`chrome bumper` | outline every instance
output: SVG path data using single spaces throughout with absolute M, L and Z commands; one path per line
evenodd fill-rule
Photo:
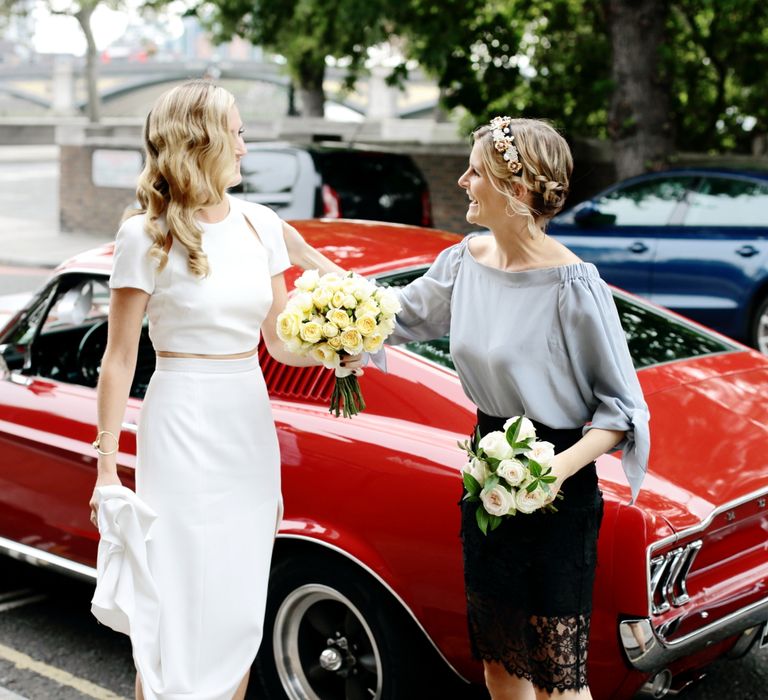
M 653 672 L 663 668 L 678 659 L 692 655 L 713 644 L 762 623 L 768 621 L 768 598 L 765 598 L 684 636 L 673 640 L 667 640 L 657 633 L 648 618 L 621 621 L 619 625 L 620 638 L 626 655 L 631 665 L 642 672 Z

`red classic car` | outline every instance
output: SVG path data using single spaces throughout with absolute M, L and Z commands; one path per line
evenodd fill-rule
M 332 418 L 327 408 L 334 377 L 323 368 L 289 368 L 262 356 L 281 444 L 286 512 L 274 551 L 264 643 L 253 675 L 264 697 L 321 700 L 369 698 L 392 700 L 438 696 L 418 689 L 419 680 L 459 684 L 440 696 L 458 698 L 471 693 L 457 678 L 481 683 L 481 667 L 469 658 L 458 533 L 462 454 L 455 442 L 470 434 L 475 416 L 451 365 L 447 337 L 388 350 L 388 374 L 370 368 L 361 379 L 368 409 L 351 420 Z M 615 453 L 598 460 L 605 505 L 589 657 L 594 698 L 661 697 L 694 681 L 710 661 L 765 639 L 768 614 L 768 358 L 632 296 L 616 291 L 615 298 L 652 416 L 653 444 L 648 477 L 637 503 L 628 506 L 629 491 Z M 105 343 L 112 247 L 107 246 L 67 261 L 0 333 L 0 551 L 88 579 L 94 576 L 97 534 L 89 523 L 87 503 L 94 483 L 95 386 Z M 458 240 L 454 235 L 410 227 L 362 222 L 297 222 L 307 239 L 341 264 L 388 285 L 402 285 L 421 275 L 440 250 Z M 132 487 L 137 419 L 155 357 L 145 333 L 123 426 L 120 477 Z

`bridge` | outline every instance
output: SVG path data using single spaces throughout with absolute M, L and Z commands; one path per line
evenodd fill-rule
M 288 95 L 292 85 L 283 65 L 267 61 L 208 61 L 204 60 L 166 61 L 149 59 L 145 61 L 112 61 L 99 64 L 98 86 L 102 104 L 106 106 L 111 101 L 156 85 L 171 84 L 190 79 L 208 77 L 217 80 L 242 80 L 269 85 Z M 85 71 L 85 59 L 69 58 L 45 62 L 10 65 L 0 63 L 0 92 L 55 113 L 71 113 L 83 110 L 86 104 Z M 385 116 L 408 118 L 431 114 L 437 104 L 438 90 L 434 84 L 418 74 L 408 81 L 408 89 L 403 93 L 386 86 L 382 72 L 386 69 L 375 70 L 371 78 L 361 77 L 360 86 L 367 81 L 365 88 L 354 92 L 346 92 L 341 89 L 346 72 L 343 68 L 328 67 L 326 73 L 326 91 L 329 101 L 342 105 L 362 115 L 369 114 L 375 90 L 379 98 L 377 104 L 386 104 L 391 113 Z

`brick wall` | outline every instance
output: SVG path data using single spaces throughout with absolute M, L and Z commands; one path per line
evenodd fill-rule
M 107 187 L 98 187 L 93 184 L 91 168 L 93 151 L 101 146 L 84 144 L 86 145 L 60 145 L 59 201 L 60 205 L 60 228 L 61 232 L 95 233 L 116 232 L 124 210 L 135 201 L 135 188 L 127 189 Z
M 458 185 L 457 180 L 466 169 L 469 152 L 469 148 L 460 148 L 461 153 L 411 153 L 412 157 L 427 181 L 430 191 L 434 224 L 436 228 L 459 233 L 466 233 L 478 228 L 466 222 L 468 199 Z

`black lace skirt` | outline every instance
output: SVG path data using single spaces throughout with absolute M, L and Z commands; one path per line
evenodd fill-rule
M 475 513 L 478 504 L 462 501 L 462 536 L 470 638 L 473 655 L 480 660 L 501 663 L 509 673 L 529 680 L 536 686 L 549 692 L 581 689 L 587 686 L 586 661 L 598 534 L 602 513 L 602 497 L 598 487 L 595 465 L 591 463 L 567 480 L 561 489 L 564 499 L 556 501 L 557 513 L 540 512 L 508 518 L 495 530 L 483 535 L 476 524 Z M 556 452 L 562 451 L 581 439 L 581 429 L 555 430 L 534 421 L 538 439 L 553 442 Z M 481 435 L 501 429 L 506 418 L 489 416 L 478 411 L 478 425 Z

